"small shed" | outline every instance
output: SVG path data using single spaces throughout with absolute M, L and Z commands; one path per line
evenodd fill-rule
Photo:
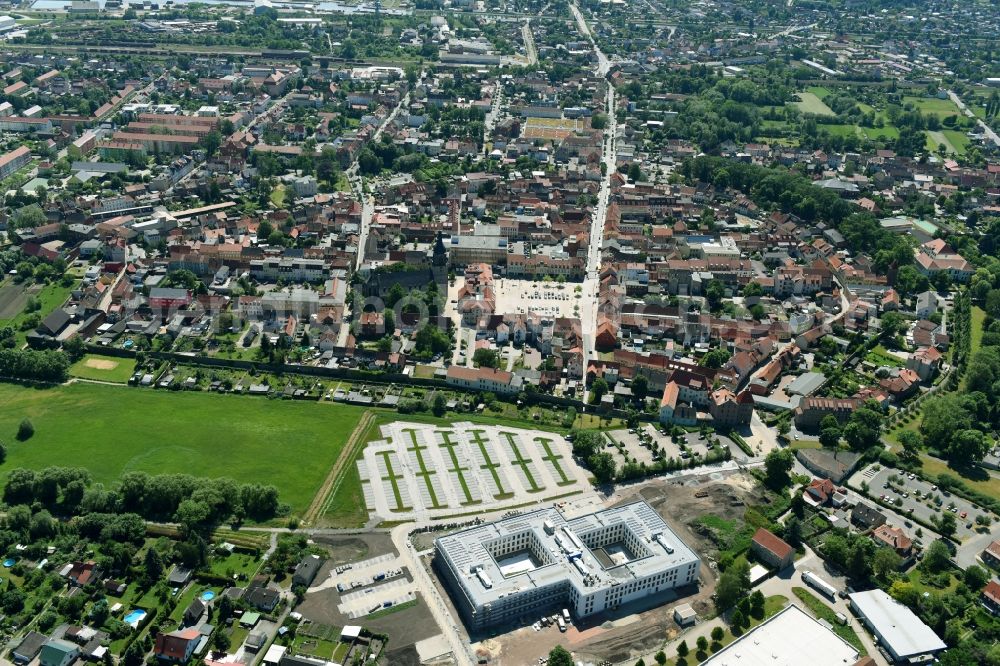
M 241 626 L 248 628 L 254 628 L 259 621 L 260 617 L 260 613 L 256 612 L 245 612 L 239 622 Z
M 340 639 L 343 643 L 351 643 L 357 640 L 360 636 L 362 627 L 357 625 L 347 625 L 342 628 Z
M 674 620 L 679 626 L 684 627 L 695 624 L 698 615 L 690 604 L 683 604 L 674 608 Z

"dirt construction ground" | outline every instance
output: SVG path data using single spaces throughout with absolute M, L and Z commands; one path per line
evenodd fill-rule
M 719 552 L 710 532 L 697 522 L 702 515 L 710 514 L 741 525 L 746 501 L 755 495 L 752 480 L 738 473 L 727 476 L 715 473 L 704 477 L 652 483 L 621 491 L 615 498 L 616 505 L 642 498 L 654 507 L 671 528 L 702 558 L 701 580 L 699 586 L 638 601 L 615 612 L 598 615 L 568 628 L 565 634 L 551 626 L 536 632 L 530 625 L 536 618 L 529 619 L 523 628 L 508 628 L 508 632 L 480 638 L 483 650 L 491 655 L 491 664 L 502 666 L 521 666 L 534 663 L 558 643 L 573 652 L 574 660 L 621 662 L 654 650 L 679 633 L 679 628 L 673 620 L 673 608 L 689 602 L 702 617 L 713 612 L 711 600 L 716 580 L 714 564 Z

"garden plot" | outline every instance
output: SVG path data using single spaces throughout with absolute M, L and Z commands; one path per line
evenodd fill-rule
M 381 426 L 382 439 L 369 443 L 357 463 L 368 510 L 388 520 L 398 520 L 408 516 L 442 516 L 491 510 L 536 499 L 541 503 L 551 498 L 589 489 L 585 472 L 574 462 L 570 446 L 562 436 L 547 432 L 504 427 L 457 423 L 446 426 L 399 421 Z

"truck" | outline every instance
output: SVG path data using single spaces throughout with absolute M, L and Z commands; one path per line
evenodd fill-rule
M 821 593 L 831 599 L 836 599 L 836 589 L 832 585 L 821 578 L 810 570 L 805 570 L 802 575 L 802 580 L 808 585 Z

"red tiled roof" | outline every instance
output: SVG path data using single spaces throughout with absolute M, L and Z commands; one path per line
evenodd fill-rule
M 773 554 L 780 559 L 784 559 L 793 553 L 794 549 L 784 541 L 765 528 L 759 528 L 753 537 L 753 543 Z

